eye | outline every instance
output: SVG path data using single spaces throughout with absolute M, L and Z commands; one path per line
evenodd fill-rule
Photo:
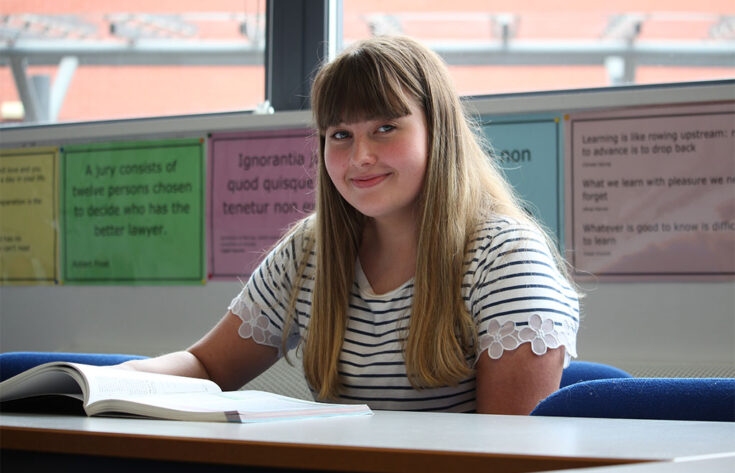
M 350 135 L 349 132 L 342 130 L 337 130 L 330 134 L 329 136 L 331 139 L 339 141 L 344 139 L 349 138 Z
M 389 124 L 384 124 L 377 128 L 378 133 L 387 133 L 391 131 L 396 128 L 395 125 Z

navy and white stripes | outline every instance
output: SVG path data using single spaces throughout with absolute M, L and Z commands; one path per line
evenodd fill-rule
M 502 357 L 502 350 L 530 341 L 535 350 L 565 346 L 567 361 L 576 355 L 576 334 L 579 323 L 579 311 L 576 293 L 559 273 L 543 237 L 535 230 L 506 219 L 497 218 L 487 221 L 473 236 L 466 259 L 462 290 L 468 309 L 476 321 L 479 341 L 475 357 L 467 362 L 473 364 L 479 355 L 489 349 L 492 358 Z M 402 348 L 407 332 L 413 294 L 413 279 L 386 294 L 375 295 L 358 262 L 348 310 L 349 319 L 340 360 L 339 371 L 344 390 L 339 401 L 349 403 L 367 403 L 374 409 L 409 410 L 435 410 L 471 413 L 475 408 L 475 378 L 466 379 L 457 386 L 418 390 L 413 389 L 406 375 Z M 232 302 L 229 308 L 243 319 L 243 325 L 252 325 L 240 331 L 241 335 L 252 336 L 257 342 L 279 347 L 292 284 L 300 261 L 303 235 L 296 234 L 293 239 L 276 248 L 253 275 L 243 290 Z M 289 348 L 294 347 L 309 327 L 315 256 L 311 253 L 297 298 L 294 330 L 289 337 Z

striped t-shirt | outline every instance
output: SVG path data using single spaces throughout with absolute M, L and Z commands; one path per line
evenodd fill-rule
M 543 354 L 549 348 L 565 347 L 565 366 L 576 353 L 576 334 L 579 322 L 578 300 L 575 292 L 559 273 L 543 237 L 538 231 L 505 218 L 487 220 L 474 234 L 466 257 L 462 291 L 469 312 L 475 319 L 478 335 L 477 349 L 472 364 L 485 352 L 494 359 L 500 358 L 504 350 L 512 350 L 522 343 L 531 343 L 534 353 Z M 416 390 L 412 387 L 407 376 L 402 349 L 413 299 L 413 279 L 385 294 L 374 294 L 358 260 L 348 310 L 348 323 L 338 367 L 343 389 L 337 402 L 368 404 L 372 409 L 465 412 L 475 411 L 475 377 L 471 376 L 455 386 Z M 301 257 L 303 234 L 298 233 L 274 249 L 253 274 L 241 292 L 232 302 L 229 309 L 244 320 L 238 332 L 245 338 L 253 337 L 256 342 L 280 348 L 291 289 Z M 288 349 L 296 347 L 308 329 L 316 258 L 312 252 L 302 279 L 296 305 L 296 321 L 288 338 Z

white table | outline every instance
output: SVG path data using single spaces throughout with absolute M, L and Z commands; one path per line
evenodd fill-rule
M 202 423 L 113 418 L 7 413 L 0 415 L 0 441 L 4 459 L 8 453 L 42 452 L 52 455 L 67 454 L 62 458 L 131 459 L 173 462 L 196 469 L 203 466 L 238 466 L 347 471 L 483 471 L 537 471 L 658 461 L 669 461 L 735 454 L 735 423 L 477 415 L 378 411 L 374 415 L 252 424 Z
M 709 458 L 689 458 L 678 461 L 637 463 L 633 464 L 590 468 L 584 468 L 569 470 L 558 470 L 554 473 L 690 473 L 694 472 L 699 473 L 731 473 L 735 471 L 735 455 L 730 455 L 726 456 L 716 456 Z

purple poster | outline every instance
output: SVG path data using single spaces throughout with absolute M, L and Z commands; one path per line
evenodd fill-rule
M 567 248 L 572 250 L 569 256 L 577 276 L 619 279 L 732 279 L 735 275 L 735 102 L 717 104 L 644 107 L 595 113 L 574 114 L 568 120 L 567 153 L 568 191 Z
M 313 131 L 307 129 L 267 131 L 228 134 L 213 134 L 209 140 L 209 249 L 209 279 L 230 279 L 249 276 L 268 250 L 291 224 L 312 212 L 314 208 L 316 181 L 316 140 Z

